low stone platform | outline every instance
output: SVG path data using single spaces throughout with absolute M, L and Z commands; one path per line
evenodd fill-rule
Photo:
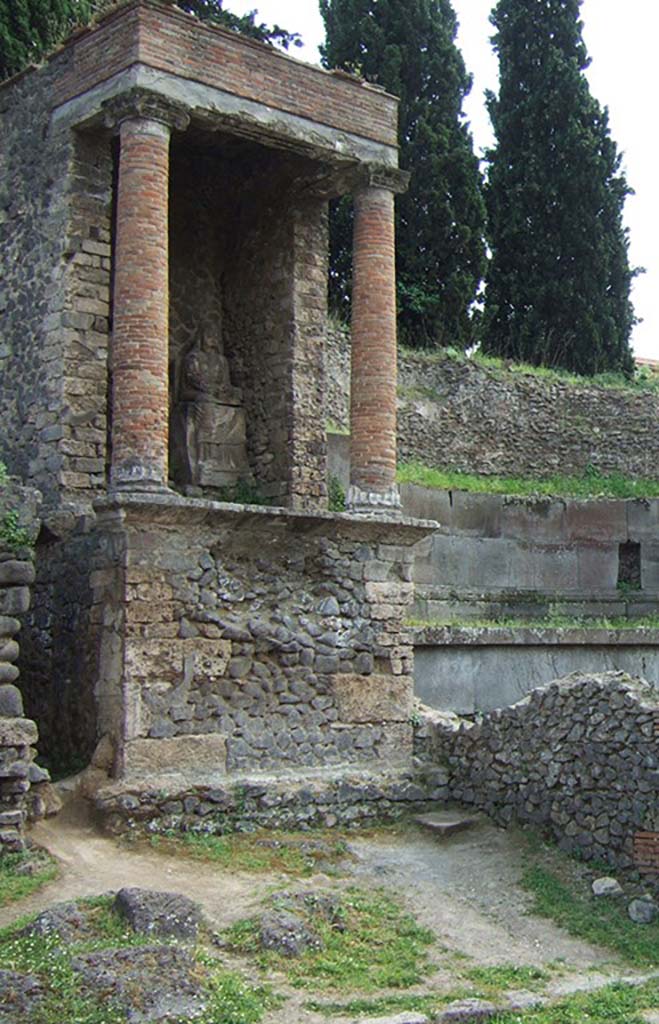
M 448 799 L 447 773 L 441 766 L 394 771 L 356 771 L 347 767 L 335 770 L 310 770 L 303 774 L 248 774 L 236 775 L 214 785 L 182 786 L 181 780 L 170 776 L 131 783 L 125 780 L 100 784 L 98 778 L 87 778 L 87 790 L 105 827 L 114 833 L 135 832 L 193 831 L 211 833 L 254 830 L 260 828 L 301 829 L 312 827 L 346 826 L 394 820 L 413 812 L 429 812 Z M 90 793 L 90 783 L 96 782 L 96 790 Z

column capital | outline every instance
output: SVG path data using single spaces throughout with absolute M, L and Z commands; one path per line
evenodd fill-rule
M 139 87 L 134 87 L 129 90 L 102 102 L 106 127 L 118 132 L 122 123 L 128 120 L 139 120 L 154 121 L 171 129 L 183 131 L 188 127 L 190 120 L 189 112 L 183 104 L 155 92 Z
M 401 194 L 407 191 L 412 173 L 396 167 L 382 164 L 368 164 L 359 169 L 355 190 L 356 193 L 367 188 L 381 188 L 386 189 L 396 194 Z

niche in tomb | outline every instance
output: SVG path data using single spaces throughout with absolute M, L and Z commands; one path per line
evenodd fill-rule
M 221 339 L 201 327 L 198 335 L 173 363 L 171 369 L 172 404 L 170 420 L 170 465 L 174 483 L 185 488 L 226 488 L 250 476 L 247 456 L 245 418 L 241 389 L 232 385 L 228 361 L 222 350 Z

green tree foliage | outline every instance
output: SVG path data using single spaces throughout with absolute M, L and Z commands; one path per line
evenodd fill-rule
M 0 0 L 0 79 L 7 78 L 40 59 L 63 39 L 76 25 L 88 23 L 94 14 L 113 5 L 113 0 Z M 206 21 L 210 21 L 262 41 L 276 42 L 285 47 L 301 44 L 299 35 L 287 31 L 276 25 L 272 27 L 256 22 L 256 12 L 239 16 L 223 9 L 223 0 L 176 0 L 176 6 Z
M 485 267 L 484 215 L 480 173 L 469 130 L 462 116 L 462 103 L 472 84 L 456 44 L 457 22 L 450 0 L 319 0 L 326 31 L 326 43 L 322 49 L 323 65 L 354 71 L 400 97 L 400 166 L 412 171 L 410 190 L 397 199 L 397 254 L 399 329 L 401 340 L 416 347 L 452 346 L 467 347 L 474 339 L 472 308 Z M 351 285 L 352 205 L 347 199 L 333 205 L 330 223 L 330 296 L 333 306 L 347 310 Z
M 197 16 L 202 20 L 216 23 L 261 41 L 276 42 L 287 49 L 291 44 L 298 46 L 302 44 L 299 34 L 291 33 L 277 25 L 271 26 L 256 21 L 257 11 L 240 16 L 223 9 L 223 0 L 175 0 L 177 6 L 184 10 Z
M 92 7 L 90 0 L 0 0 L 0 78 L 6 78 L 21 70 L 32 62 L 36 62 L 77 24 L 86 22 L 91 17 Z
M 488 156 L 490 164 L 486 196 L 492 257 L 487 279 L 482 350 L 516 360 L 564 368 L 578 373 L 592 374 L 608 370 L 630 373 L 634 367 L 628 339 L 635 320 L 629 292 L 634 272 L 629 267 L 627 234 L 622 222 L 624 201 L 631 191 L 621 170 L 621 158 L 610 135 L 607 113 L 591 95 L 584 72 L 589 63 L 579 18 L 581 0 L 499 0 L 490 19 L 496 30 L 493 40 L 500 64 L 500 95 L 487 97 L 497 142 Z

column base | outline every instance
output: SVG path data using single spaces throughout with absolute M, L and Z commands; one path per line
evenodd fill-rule
M 352 514 L 359 515 L 379 516 L 390 518 L 401 518 L 402 514 L 401 502 L 398 485 L 394 484 L 387 491 L 367 491 L 354 484 L 350 484 L 346 498 L 346 511 Z
M 128 463 L 112 468 L 109 491 L 121 491 L 159 493 L 171 493 L 170 489 L 163 480 L 161 467 L 151 467 L 142 463 Z

